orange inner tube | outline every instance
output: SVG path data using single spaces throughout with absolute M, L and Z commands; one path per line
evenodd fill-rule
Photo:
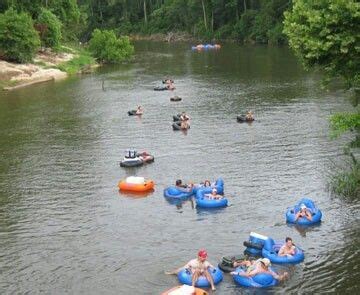
M 127 183 L 125 180 L 121 180 L 118 184 L 119 191 L 120 190 L 126 191 L 143 192 L 148 191 L 153 189 L 155 184 L 154 183 L 152 180 L 146 180 L 144 183 L 140 184 Z
M 204 290 L 199 288 L 195 288 L 195 293 L 192 294 L 195 295 L 208 295 L 208 292 L 204 291 Z M 176 290 L 177 289 L 181 288 L 183 286 L 177 286 L 173 288 L 162 293 L 161 295 L 167 295 L 171 292 Z

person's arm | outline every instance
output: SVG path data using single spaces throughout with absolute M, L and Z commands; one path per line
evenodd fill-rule
M 282 246 L 279 251 L 278 254 L 278 256 L 284 256 L 287 254 L 284 254 L 284 246 Z
M 268 273 L 272 275 L 275 279 L 281 281 L 285 279 L 288 275 L 288 273 L 287 272 L 283 273 L 285 274 L 279 275 L 273 271 L 272 270 L 268 270 Z
M 190 260 L 187 264 L 182 267 L 179 268 L 172 271 L 166 271 L 165 274 L 172 275 L 176 275 L 183 269 L 190 269 L 191 267 Z
M 307 209 L 306 213 L 306 217 L 310 222 L 312 219 L 312 215 Z

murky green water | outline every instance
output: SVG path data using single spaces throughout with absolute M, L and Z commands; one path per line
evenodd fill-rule
M 343 292 L 355 293 L 359 285 L 359 203 L 343 200 L 329 194 L 326 189 L 329 174 L 334 168 L 334 163 L 341 159 L 342 145 L 348 139 L 328 140 L 328 117 L 334 112 L 352 109 L 342 92 L 320 90 L 317 75 L 304 72 L 287 48 L 223 46 L 220 51 L 192 52 L 189 44 L 172 44 L 140 42 L 136 44 L 136 62 L 115 67 L 105 67 L 88 76 L 71 78 L 61 82 L 42 84 L 12 92 L 0 92 L 0 294 L 157 294 L 178 284 L 175 277 L 163 275 L 164 270 L 175 269 L 197 255 L 197 250 L 204 247 L 208 250 L 210 263 L 217 264 L 223 255 L 242 253 L 244 241 L 252 230 L 278 240 L 290 235 L 305 251 L 305 261 L 294 267 L 276 267 L 278 271 L 288 270 L 291 278 L 268 292 L 299 293 Z M 202 211 L 193 209 L 190 201 L 177 208 L 163 198 L 163 189 L 179 178 L 196 182 L 219 177 L 225 180 L 225 193 L 232 205 L 220 211 Z M 286 209 L 304 196 L 314 199 L 323 212 L 323 221 L 320 226 L 304 230 L 286 225 L 284 216 Z M 154 193 L 140 197 L 118 193 L 117 182 L 130 174 L 154 179 L 156 186 Z M 118 167 L 123 151 L 129 147 L 146 150 L 156 156 L 153 164 L 130 170 Z M 191 128 L 187 133 L 174 132 L 171 127 L 172 115 L 185 110 L 192 117 Z M 217 294 L 247 294 L 255 291 L 237 287 L 229 275 L 217 287 Z M 177 89 L 173 93 L 152 91 L 166 75 L 174 78 Z M 257 121 L 250 125 L 236 123 L 236 115 L 249 109 L 254 110 Z M 141 119 L 127 116 L 126 112 L 139 104 L 144 107 L 145 112 Z M 177 103 L 168 101 L 174 94 L 184 99 Z

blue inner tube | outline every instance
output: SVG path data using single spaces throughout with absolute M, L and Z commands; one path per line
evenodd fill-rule
M 181 284 L 192 285 L 192 272 L 188 269 L 182 269 L 178 274 L 178 278 Z M 209 269 L 209 272 L 213 279 L 215 285 L 222 281 L 223 277 L 223 273 L 218 267 Z M 206 278 L 205 276 L 200 276 L 196 282 L 195 285 L 197 287 L 210 287 L 210 283 L 209 282 Z
M 265 288 L 277 285 L 279 281 L 275 279 L 272 275 L 264 273 L 260 274 L 258 274 L 252 277 L 248 277 L 240 276 L 239 274 L 233 275 L 233 278 L 236 283 L 242 286 L 247 287 Z M 240 267 L 235 270 L 235 272 L 240 273 L 245 273 L 245 272 L 244 268 Z M 271 267 L 269 269 L 274 270 Z
M 181 189 L 175 186 L 171 186 L 164 189 L 164 196 L 167 198 L 175 199 L 184 200 L 192 196 L 193 194 L 193 190 L 188 191 L 184 189 L 184 190 Z
M 197 207 L 202 208 L 222 208 L 227 206 L 228 205 L 228 201 L 225 197 L 221 199 L 209 199 L 207 196 L 203 195 L 202 197 L 196 197 L 196 201 Z M 199 192 L 198 190 L 197 196 L 198 196 Z
M 284 242 L 278 242 L 274 243 L 273 240 L 271 244 L 266 242 L 264 247 L 262 250 L 262 256 L 268 258 L 272 263 L 283 264 L 296 264 L 302 262 L 304 259 L 304 253 L 299 247 L 295 247 L 295 255 L 291 256 L 278 256 L 278 253 L 280 249 L 284 244 Z
M 294 207 L 288 209 L 286 213 L 286 220 L 288 223 L 292 223 L 302 225 L 312 225 L 321 222 L 322 214 L 321 210 L 317 208 L 312 200 L 304 198 L 299 201 Z M 295 219 L 296 213 L 300 211 L 300 208 L 301 204 L 305 204 L 307 208 L 308 211 L 311 212 L 312 216 L 312 220 L 311 221 L 304 217 L 300 217 L 296 222 Z

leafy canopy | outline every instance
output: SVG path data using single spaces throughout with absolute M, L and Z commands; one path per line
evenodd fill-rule
M 42 8 L 37 20 L 37 28 L 40 33 L 40 35 L 41 41 L 43 46 L 54 48 L 59 48 L 60 44 L 61 36 L 61 23 L 57 17 L 50 11 L 44 8 Z
M 352 86 L 359 85 L 360 76 L 359 75 L 360 62 L 359 58 L 360 50 L 360 3 L 355 0 L 295 0 L 292 11 L 285 12 L 284 29 L 284 33 L 288 36 L 290 46 L 302 60 L 305 67 L 321 66 L 329 77 L 341 76 Z
M 92 53 L 95 58 L 102 62 L 107 63 L 118 63 L 128 59 L 131 57 L 134 51 L 134 47 L 130 43 L 129 38 L 125 36 L 117 38 L 115 34 L 112 30 L 103 30 L 95 29 L 92 34 L 92 37 L 89 43 L 89 49 Z
M 30 62 L 40 46 L 40 41 L 38 33 L 34 28 L 32 18 L 26 13 L 17 13 L 14 9 L 10 8 L 4 14 L 0 14 L 0 56 L 4 57 L 7 60 L 21 63 Z

